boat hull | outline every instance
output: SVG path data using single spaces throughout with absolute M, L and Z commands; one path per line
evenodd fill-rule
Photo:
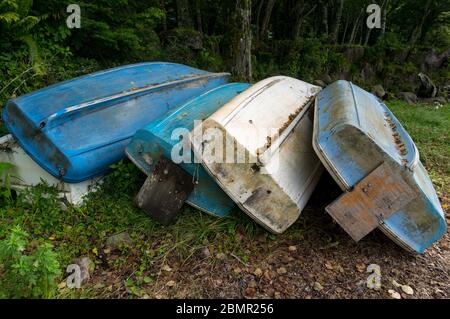
M 83 202 L 85 195 L 96 190 L 98 185 L 102 183 L 102 177 L 87 180 L 77 183 L 68 183 L 54 177 L 37 164 L 17 143 L 11 135 L 7 135 L 0 138 L 0 162 L 10 163 L 14 165 L 10 173 L 14 176 L 10 181 L 11 188 L 19 191 L 42 183 L 46 183 L 50 186 L 57 188 L 60 197 L 66 200 L 73 205 L 80 206 Z
M 278 234 L 283 232 L 296 221 L 315 187 L 322 171 L 322 166 L 312 148 L 312 122 L 311 103 L 319 88 L 298 80 L 286 77 L 273 77 L 260 82 L 236 97 L 194 129 L 191 135 L 191 141 L 195 155 L 202 160 L 202 164 L 208 172 L 241 209 L 257 222 L 270 231 Z M 228 143 L 224 147 L 226 155 L 221 160 L 216 157 L 218 145 L 213 142 L 224 140 Z M 210 138 L 209 133 L 218 134 L 217 140 Z M 231 154 L 227 153 L 231 148 Z
M 425 169 L 419 159 L 419 153 L 413 141 L 389 109 L 371 94 L 347 81 L 338 81 L 329 86 L 320 93 L 316 99 L 313 145 L 319 157 L 329 172 L 344 191 L 349 191 L 362 180 L 383 163 L 387 165 L 403 179 L 412 190 L 416 196 L 403 207 L 381 222 L 380 229 L 401 246 L 410 251 L 421 253 L 438 239 L 442 237 L 446 230 L 445 218 L 436 193 Z
M 169 159 L 173 157 L 172 152 L 177 145 L 181 145 L 177 132 L 188 133 L 193 129 L 195 120 L 200 121 L 208 117 L 227 102 L 243 91 L 249 88 L 250 84 L 238 83 L 231 83 L 213 89 L 191 100 L 161 121 L 153 123 L 138 131 L 127 146 L 126 153 L 130 160 L 146 174 L 150 175 L 154 168 L 154 164 L 161 155 Z M 195 182 L 195 187 L 186 202 L 192 206 L 212 215 L 220 217 L 227 216 L 235 204 L 206 172 L 200 164 L 195 162 L 193 154 L 189 151 L 189 155 L 186 160 L 177 162 L 184 170 L 190 174 Z M 187 134 L 184 138 L 188 138 Z
M 221 73 L 211 73 L 178 64 L 155 62 L 129 65 L 95 73 L 53 85 L 9 101 L 3 111 L 3 120 L 7 128 L 26 152 L 47 171 L 54 176 L 68 182 L 80 182 L 106 173 L 111 165 L 126 156 L 124 151 L 132 135 L 140 128 L 176 109 L 190 99 L 226 82 L 229 74 Z

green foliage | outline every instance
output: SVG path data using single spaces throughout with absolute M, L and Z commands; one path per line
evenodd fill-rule
M 23 231 L 20 227 L 16 226 L 11 231 L 8 237 L 0 242 L 0 298 L 50 298 L 54 297 L 56 289 L 56 280 L 61 274 L 60 268 L 57 258 L 57 254 L 52 250 L 53 246 L 47 243 L 41 244 L 34 251 L 26 253 L 30 245 L 27 232 Z
M 126 61 L 137 61 L 144 57 L 147 59 L 156 59 L 159 55 L 159 39 L 154 30 L 165 17 L 164 12 L 156 7 L 142 7 L 139 1 L 110 1 L 102 0 L 95 3 L 89 2 L 82 2 L 79 4 L 83 13 L 82 24 L 82 28 L 73 32 L 70 39 L 72 46 L 77 53 L 85 57 L 100 59 Z
M 38 16 L 30 15 L 29 14 L 31 10 L 33 2 L 32 0 L 1 0 L 0 5 L 0 26 L 3 26 L 4 30 L 0 29 L 0 35 L 6 36 L 7 39 L 13 42 L 16 41 L 21 41 L 27 45 L 29 52 L 30 61 L 35 73 L 38 75 L 42 75 L 45 73 L 37 44 L 29 32 L 43 19 L 45 19 L 45 15 Z
M 109 177 L 104 182 L 104 187 L 108 188 L 113 189 L 117 192 L 127 192 L 139 189 L 143 182 L 143 175 L 135 165 L 129 161 L 122 160 L 116 164 L 110 165 L 113 170 Z
M 8 201 L 12 199 L 11 186 L 11 178 L 12 178 L 16 177 L 9 172 L 14 168 L 14 164 L 8 163 L 0 162 L 0 204 L 4 201 Z
M 450 182 L 450 136 L 449 132 L 450 122 L 450 106 L 435 107 L 423 105 L 406 105 L 404 102 L 396 101 L 388 103 L 389 107 L 395 114 L 412 137 L 417 145 L 419 150 L 420 157 L 426 168 L 433 171 L 447 179 L 447 186 Z

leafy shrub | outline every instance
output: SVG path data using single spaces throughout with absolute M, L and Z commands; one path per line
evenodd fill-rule
M 57 254 L 52 251 L 52 245 L 47 243 L 38 246 L 32 253 L 26 254 L 26 249 L 29 244 L 27 241 L 28 234 L 17 226 L 12 229 L 10 234 L 7 238 L 0 242 L 0 298 L 49 298 L 53 297 L 56 290 L 56 280 L 61 274 L 60 267 L 57 258 Z
M 9 200 L 13 197 L 12 196 L 10 185 L 10 181 L 11 177 L 15 177 L 9 172 L 14 168 L 14 164 L 8 163 L 0 162 L 0 203 L 5 200 Z

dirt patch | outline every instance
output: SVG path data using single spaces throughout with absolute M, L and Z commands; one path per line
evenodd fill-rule
M 153 265 L 149 272 L 155 275 L 150 283 L 142 285 L 142 290 L 138 297 L 145 298 L 343 298 L 391 298 L 387 290 L 396 290 L 404 299 L 419 298 L 450 298 L 450 238 L 448 234 L 422 255 L 414 255 L 403 250 L 379 231 L 371 233 L 357 244 L 325 213 L 324 207 L 338 196 L 341 192 L 329 175 L 325 174 L 301 217 L 284 235 L 275 236 L 262 231 L 256 238 L 250 238 L 240 231 L 235 235 L 242 249 L 243 256 L 238 256 L 230 252 L 218 253 L 210 252 L 207 246 L 197 251 L 188 260 L 173 256 Z M 106 287 L 98 290 L 97 295 L 104 298 L 124 298 L 130 296 L 130 290 L 124 281 L 136 271 L 131 266 L 137 262 L 131 256 L 121 275 L 100 267 L 96 272 L 94 286 L 100 282 L 104 282 Z M 381 290 L 367 289 L 367 267 L 371 264 L 378 264 L 381 270 Z M 412 287 L 414 293 L 410 295 L 403 292 L 394 282 Z M 450 202 L 448 193 L 441 196 L 442 205 L 449 208 Z M 446 208 L 447 220 L 450 221 L 448 208 Z

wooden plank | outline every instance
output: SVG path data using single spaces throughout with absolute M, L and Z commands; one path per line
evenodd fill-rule
M 388 217 L 405 206 L 417 196 L 417 195 L 398 173 L 394 172 L 387 163 L 383 163 L 370 174 L 356 185 L 353 190 L 346 193 L 340 197 L 325 209 L 336 221 L 355 241 L 359 241 L 382 223 Z
M 170 224 L 194 188 L 194 184 L 190 175 L 182 169 L 164 157 L 161 156 L 154 168 L 152 172 L 148 177 L 138 194 L 135 201 L 137 206 L 159 222 L 165 225 Z

